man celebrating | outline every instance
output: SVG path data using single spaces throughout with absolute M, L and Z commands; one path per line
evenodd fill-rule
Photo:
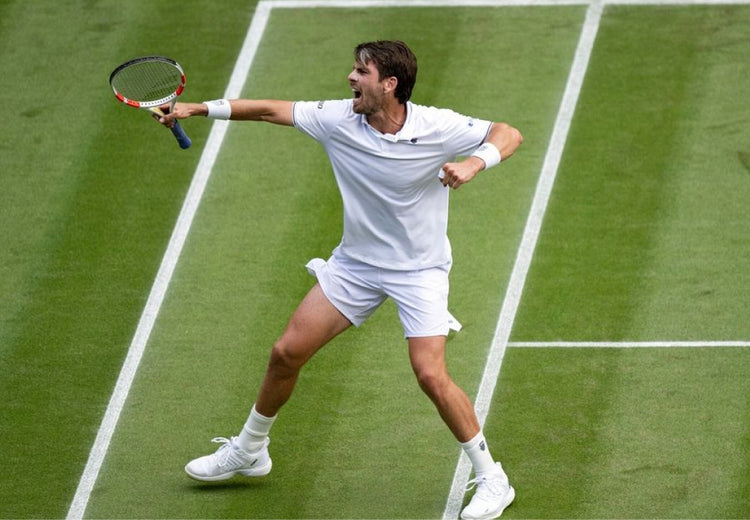
M 408 345 L 410 361 L 420 387 L 434 403 L 440 415 L 471 460 L 475 473 L 476 493 L 461 515 L 465 520 L 497 518 L 515 497 L 501 464 L 493 460 L 469 398 L 451 379 L 444 360 L 448 330 L 461 328 L 448 311 L 448 278 L 452 260 L 447 228 L 449 190 L 461 187 L 478 173 L 511 156 L 523 140 L 520 132 L 510 125 L 472 118 L 444 109 L 416 105 L 409 101 L 417 74 L 416 57 L 402 41 L 379 41 L 360 44 L 354 51 L 355 63 L 348 79 L 354 98 L 307 103 L 276 100 L 218 100 L 201 103 L 179 103 L 159 121 L 170 127 L 176 120 L 198 115 L 221 119 L 262 121 L 295 127 L 319 142 L 328 154 L 343 201 L 343 238 L 328 260 L 314 259 L 306 267 L 318 280 L 291 316 L 288 325 L 271 350 L 268 366 L 252 410 L 239 436 L 219 440 L 223 445 L 214 453 L 191 461 L 185 469 L 190 477 L 205 481 L 225 480 L 236 475 L 257 476 L 269 474 L 272 464 L 268 450 L 268 434 L 279 411 L 291 396 L 301 368 L 320 348 L 353 324 L 358 327 L 389 297 L 395 301 Z M 457 156 L 469 156 L 457 163 Z

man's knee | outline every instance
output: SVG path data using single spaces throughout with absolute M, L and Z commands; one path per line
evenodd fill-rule
M 430 367 L 428 368 L 423 368 L 415 372 L 419 386 L 426 394 L 432 398 L 438 398 L 445 393 L 446 389 L 453 383 L 446 371 L 435 367 Z
M 269 369 L 279 374 L 293 374 L 299 371 L 306 361 L 306 357 L 299 354 L 295 348 L 286 341 L 282 337 L 274 343 L 271 353 L 269 363 Z

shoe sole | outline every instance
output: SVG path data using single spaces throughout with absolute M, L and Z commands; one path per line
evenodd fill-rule
M 230 479 L 237 475 L 248 477 L 260 477 L 269 474 L 272 468 L 272 462 L 270 461 L 265 465 L 260 467 L 242 470 L 238 470 L 212 476 L 204 476 L 193 473 L 189 470 L 188 466 L 185 467 L 185 471 L 189 477 L 199 481 L 210 482 L 226 480 Z
M 509 485 L 509 492 L 505 495 L 506 499 L 502 502 L 499 508 L 482 516 L 472 517 L 464 517 L 462 513 L 460 517 L 464 520 L 491 520 L 496 518 L 500 516 L 503 512 L 513 501 L 515 497 L 515 491 L 513 487 Z

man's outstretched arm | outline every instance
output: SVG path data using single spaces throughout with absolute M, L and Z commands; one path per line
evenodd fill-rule
M 172 112 L 159 118 L 159 122 L 171 127 L 176 119 L 184 119 L 194 116 L 209 116 L 221 119 L 263 121 L 275 124 L 289 126 L 293 126 L 293 102 L 281 100 L 265 100 L 236 99 L 232 100 L 220 100 L 201 103 L 176 103 Z

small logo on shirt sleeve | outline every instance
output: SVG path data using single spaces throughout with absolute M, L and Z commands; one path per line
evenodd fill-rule
M 323 101 L 319 101 L 317 105 L 318 110 L 319 109 L 323 109 L 324 105 L 325 102 Z

